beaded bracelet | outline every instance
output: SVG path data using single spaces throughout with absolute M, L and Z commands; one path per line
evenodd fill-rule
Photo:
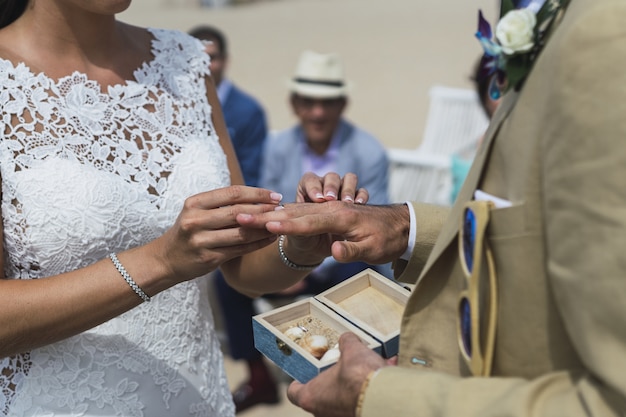
M 286 236 L 281 234 L 278 240 L 278 248 L 281 259 L 285 265 L 292 269 L 304 271 L 309 271 L 313 270 L 319 266 L 323 262 L 313 265 L 300 265 L 293 262 L 288 258 L 285 252 L 284 247 L 284 243 Z
M 142 298 L 144 302 L 149 302 L 151 299 L 138 285 L 128 273 L 118 259 L 115 253 L 110 253 L 109 257 L 118 271 L 124 279 L 137 295 Z

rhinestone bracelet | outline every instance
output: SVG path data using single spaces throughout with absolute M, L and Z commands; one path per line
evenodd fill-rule
M 143 299 L 144 302 L 149 302 L 151 299 L 138 285 L 128 273 L 121 263 L 118 259 L 115 253 L 111 253 L 109 256 L 114 265 L 123 278 L 138 296 Z
M 278 240 L 278 248 L 281 259 L 285 265 L 292 269 L 304 271 L 309 271 L 313 270 L 319 266 L 323 262 L 313 265 L 300 265 L 293 262 L 288 258 L 285 252 L 284 247 L 284 243 L 286 236 L 281 234 Z

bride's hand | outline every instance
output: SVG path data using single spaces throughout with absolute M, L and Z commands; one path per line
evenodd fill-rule
M 198 194 L 188 198 L 174 225 L 160 238 L 155 241 L 155 261 L 161 262 L 170 276 L 178 282 L 195 278 L 216 269 L 224 262 L 268 245 L 276 240 L 276 236 L 264 229 L 259 228 L 241 227 L 236 220 L 238 213 L 252 213 L 257 214 L 272 211 L 278 206 L 283 196 L 266 189 L 243 186 L 231 186 Z
M 352 203 L 363 204 L 368 203 L 369 195 L 366 189 L 362 188 L 357 188 L 358 184 L 358 179 L 356 175 L 352 173 L 348 173 L 342 178 L 336 173 L 328 173 L 324 177 L 320 177 L 311 172 L 307 172 L 302 177 L 299 182 L 296 194 L 296 202 L 300 203 L 305 202 L 322 202 L 336 200 Z

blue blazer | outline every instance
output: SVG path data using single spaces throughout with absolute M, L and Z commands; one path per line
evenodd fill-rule
M 387 204 L 389 200 L 388 193 L 388 169 L 389 163 L 386 151 L 382 144 L 370 134 L 342 119 L 338 127 L 342 133 L 340 139 L 337 166 L 337 173 L 341 175 L 351 172 L 356 174 L 359 179 L 359 186 L 367 189 L 370 196 L 369 204 Z M 301 127 L 297 125 L 291 128 L 270 135 L 265 147 L 260 186 L 283 193 L 283 201 L 287 203 L 295 201 L 296 189 L 303 172 L 303 157 L 305 144 L 299 139 L 303 136 Z
M 267 125 L 265 113 L 261 105 L 253 97 L 233 85 L 221 104 L 227 128 L 247 185 L 258 186 L 264 145 L 267 135 Z

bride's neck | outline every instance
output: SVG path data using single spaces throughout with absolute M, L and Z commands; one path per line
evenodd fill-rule
M 76 71 L 87 74 L 89 78 L 99 81 L 102 85 L 112 85 L 132 78 L 133 72 L 144 62 L 150 59 L 150 36 L 147 31 L 118 22 L 112 17 L 105 16 L 94 20 L 91 25 L 82 23 L 74 25 L 63 24 L 51 18 L 45 21 L 33 14 L 25 13 L 20 19 L 0 31 L 0 56 L 15 63 L 24 62 L 35 73 L 41 72 L 54 79 L 59 79 Z

